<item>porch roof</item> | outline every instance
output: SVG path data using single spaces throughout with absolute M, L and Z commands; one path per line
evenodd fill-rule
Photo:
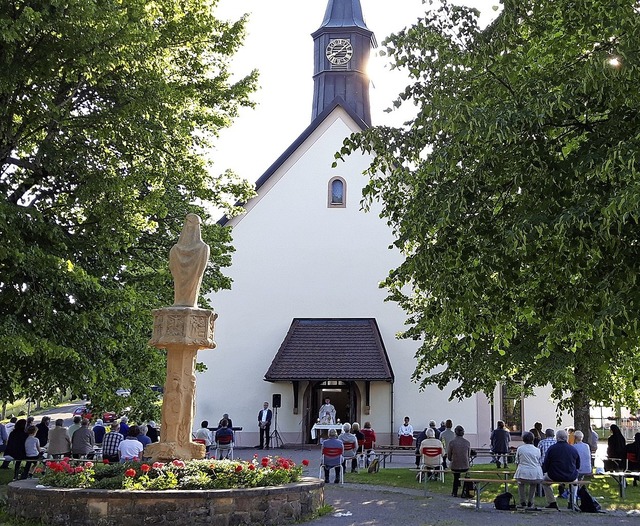
M 265 380 L 270 382 L 307 380 L 312 381 L 336 380 L 349 381 L 379 381 L 394 382 L 394 377 L 390 362 L 375 319 L 371 318 L 294 318 L 284 339 L 265 376 Z

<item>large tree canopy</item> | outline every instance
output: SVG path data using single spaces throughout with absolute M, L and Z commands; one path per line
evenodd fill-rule
M 133 400 L 152 397 L 149 385 L 163 383 L 163 355 L 147 345 L 152 325 L 151 310 L 173 303 L 171 277 L 168 271 L 168 250 L 177 239 L 187 212 L 196 212 L 206 219 L 208 211 L 197 203 L 215 206 L 246 199 L 252 190 L 230 172 L 212 177 L 203 153 L 221 128 L 229 125 L 241 106 L 250 106 L 257 79 L 255 72 L 234 83 L 228 71 L 229 60 L 243 41 L 245 19 L 230 23 L 214 18 L 215 0 L 15 0 L 0 4 L 0 342 L 0 355 L 3 365 L 0 381 L 0 400 L 12 400 L 17 393 L 39 399 L 70 387 L 75 393 L 89 393 L 98 407 L 125 402 L 114 397 L 115 388 L 131 387 Z M 230 285 L 219 269 L 229 264 L 230 238 L 226 230 L 207 224 L 202 236 L 211 246 L 211 261 L 203 285 L 203 293 Z
M 479 390 L 491 394 L 497 382 L 508 380 L 530 392 L 534 387 L 550 383 L 561 408 L 571 409 L 581 428 L 588 426 L 589 401 L 638 406 L 640 287 L 637 278 L 640 267 L 640 179 L 638 175 L 640 144 L 640 14 L 637 2 L 625 0 L 504 0 L 503 11 L 488 28 L 479 29 L 475 12 L 447 4 L 431 10 L 415 24 L 384 42 L 395 67 L 407 69 L 412 81 L 395 104 L 414 103 L 417 117 L 400 129 L 375 127 L 349 139 L 340 155 L 359 149 L 375 153 L 365 199 L 378 199 L 407 259 L 385 280 L 392 300 L 399 302 L 409 315 L 405 336 L 422 340 L 415 376 L 424 385 L 432 383 L 442 388 L 454 380 L 453 397 L 466 397 Z

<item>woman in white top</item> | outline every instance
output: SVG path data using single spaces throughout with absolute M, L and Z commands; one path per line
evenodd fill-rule
M 532 432 L 526 432 L 521 436 L 524 444 L 518 447 L 516 453 L 515 460 L 517 467 L 514 477 L 517 480 L 520 505 L 523 507 L 534 507 L 534 500 L 537 484 L 543 480 L 543 474 L 540 462 L 541 454 L 540 450 L 533 445 L 534 437 Z M 525 486 L 528 485 L 528 491 L 526 501 L 525 498 Z

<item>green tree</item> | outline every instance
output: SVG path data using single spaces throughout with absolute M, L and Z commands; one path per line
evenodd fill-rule
M 167 252 L 177 239 L 188 211 L 207 219 L 215 206 L 234 212 L 230 203 L 250 196 L 252 187 L 229 171 L 215 177 L 203 155 L 221 128 L 229 126 L 240 107 L 253 105 L 249 98 L 257 83 L 256 72 L 233 82 L 227 69 L 231 58 L 243 41 L 245 18 L 229 23 L 214 17 L 215 0 L 14 0 L 0 3 L 0 254 L 0 399 L 12 400 L 17 391 L 42 399 L 67 389 L 91 395 L 98 409 L 124 403 L 113 394 L 119 386 L 133 389 L 128 405 L 150 397 L 149 385 L 163 383 L 163 355 L 148 345 L 152 323 L 151 310 L 173 303 Z M 230 234 L 210 222 L 203 227 L 203 238 L 211 247 L 211 262 L 205 276 L 202 293 L 230 286 L 220 269 L 230 264 Z
M 480 30 L 475 11 L 444 3 L 415 24 L 384 41 L 394 67 L 406 69 L 412 80 L 395 105 L 414 103 L 417 116 L 401 128 L 375 127 L 347 140 L 338 158 L 358 149 L 375 153 L 364 202 L 379 199 L 406 260 L 385 279 L 391 296 L 409 313 L 405 337 L 422 340 L 414 379 L 443 388 L 453 381 L 452 397 L 463 398 L 481 390 L 491 395 L 497 382 L 508 381 L 530 394 L 534 387 L 551 383 L 558 407 L 571 411 L 580 430 L 589 428 L 589 400 L 638 408 L 638 384 L 640 289 L 636 278 L 640 269 L 640 182 L 637 159 L 640 143 L 640 115 L 639 68 L 640 16 L 636 2 L 609 0 L 504 0 L 502 12 L 490 26 Z

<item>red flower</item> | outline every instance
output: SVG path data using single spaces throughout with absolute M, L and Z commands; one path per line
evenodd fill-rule
M 147 464 L 143 464 L 140 466 L 140 470 L 144 473 L 146 473 L 151 469 L 149 465 Z
M 253 464 L 249 464 L 248 467 L 249 470 L 255 470 L 255 466 Z
M 85 465 L 86 468 L 89 469 L 93 467 L 94 466 L 93 462 L 86 462 Z
M 134 469 L 130 468 L 125 471 L 125 476 L 128 477 L 135 477 L 136 473 L 136 472 Z
M 302 460 L 302 465 L 306 467 L 307 466 L 309 466 L 309 460 L 305 459 Z
M 79 466 L 74 469 L 75 473 L 80 473 L 84 471 L 84 468 L 81 466 Z
M 106 458 L 105 458 L 102 460 L 103 464 L 109 464 L 109 460 Z
M 236 472 L 241 472 L 243 468 L 241 464 L 238 464 L 235 469 Z
M 265 457 L 263 457 L 261 461 L 262 466 L 266 468 L 269 463 L 269 458 Z
M 181 468 L 185 467 L 185 463 L 183 461 L 179 460 L 173 460 L 172 463 L 175 467 L 181 467 Z
M 160 462 L 154 462 L 152 466 L 155 469 L 161 469 L 163 468 L 165 464 Z

